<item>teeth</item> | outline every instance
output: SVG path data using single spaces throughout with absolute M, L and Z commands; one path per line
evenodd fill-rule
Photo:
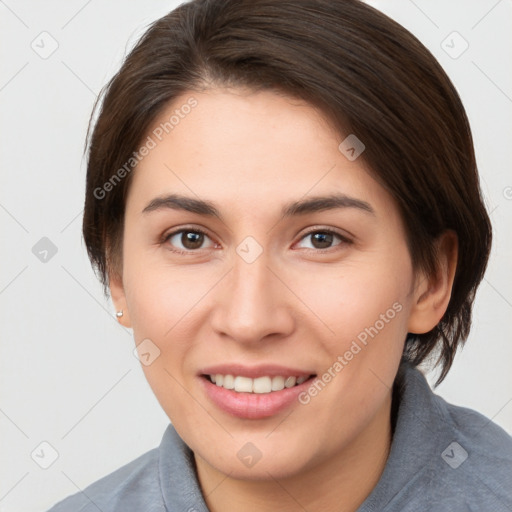
M 284 384 L 286 388 L 290 388 L 294 386 L 296 383 L 296 378 L 294 377 L 287 377 Z
M 274 391 L 278 391 L 284 389 L 284 386 L 285 378 L 281 376 L 277 376 L 272 378 L 271 390 Z
M 272 382 L 270 377 L 265 376 L 263 377 L 257 378 L 253 380 L 253 392 L 256 393 L 270 393 L 272 389 Z
M 223 381 L 223 387 L 227 389 L 234 389 L 235 386 L 234 381 L 234 377 L 231 375 L 225 375 Z
M 213 375 L 209 375 L 210 381 L 220 387 L 238 392 L 244 392 L 260 394 L 269 393 L 273 391 L 278 391 L 301 384 L 307 380 L 309 376 L 294 377 L 274 376 L 276 377 L 265 376 L 253 379 L 248 377 L 228 375 L 217 374 Z
M 240 376 L 236 376 L 234 380 L 234 390 L 238 392 L 252 392 L 253 390 L 253 379 L 245 377 Z

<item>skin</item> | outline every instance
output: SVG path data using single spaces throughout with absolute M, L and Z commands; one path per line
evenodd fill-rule
M 455 268 L 457 240 L 449 233 L 439 239 L 440 263 L 436 274 L 428 277 L 413 269 L 398 208 L 392 197 L 371 176 L 360 157 L 351 163 L 337 148 L 343 139 L 316 109 L 303 102 L 273 93 L 219 88 L 201 92 L 189 92 L 176 99 L 156 121 L 155 128 L 192 95 L 199 103 L 136 167 L 126 203 L 122 268 L 111 271 L 111 292 L 116 309 L 123 309 L 122 324 L 133 329 L 136 344 L 148 338 L 160 349 L 160 356 L 143 369 L 153 391 L 181 437 L 194 452 L 199 482 L 211 511 L 265 510 L 353 511 L 366 499 L 382 474 L 391 444 L 390 414 L 391 392 L 407 332 L 428 332 L 438 323 L 448 306 Z M 397 302 L 402 308 L 307 405 L 297 403 L 272 417 L 255 420 L 241 419 L 220 410 L 203 392 L 197 372 L 207 365 L 238 362 L 248 365 L 271 363 L 300 368 L 322 375 L 349 349 L 354 339 Z M 374 214 L 355 208 L 340 208 L 280 219 L 281 206 L 290 201 L 339 192 L 371 204 Z M 173 193 L 215 202 L 223 219 L 167 208 L 142 212 L 154 198 Z M 247 263 L 235 250 L 248 235 L 254 238 L 264 251 L 253 263 Z M 202 245 L 185 245 L 181 233 L 165 241 L 165 235 L 180 228 L 206 230 Z M 250 468 L 242 464 L 236 453 L 250 440 L 261 453 L 261 459 Z M 349 241 L 334 236 L 330 245 L 317 245 L 309 230 L 319 233 L 330 227 Z M 180 255 L 171 249 L 190 251 Z

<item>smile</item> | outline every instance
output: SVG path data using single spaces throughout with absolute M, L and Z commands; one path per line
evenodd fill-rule
M 255 367 L 249 367 L 237 364 L 224 364 L 202 369 L 198 374 L 200 386 L 210 403 L 223 412 L 241 419 L 262 419 L 274 416 L 295 405 L 299 405 L 298 395 L 310 385 L 316 374 L 297 368 L 290 368 L 274 365 L 262 365 Z

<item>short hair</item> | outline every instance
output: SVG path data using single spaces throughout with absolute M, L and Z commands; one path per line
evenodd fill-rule
M 354 134 L 366 145 L 361 157 L 375 179 L 393 195 L 403 219 L 413 268 L 432 273 L 437 267 L 435 240 L 446 230 L 453 230 L 458 238 L 458 260 L 451 297 L 445 315 L 431 331 L 417 335 L 408 334 L 402 357 L 416 366 L 435 354 L 435 365 L 442 366 L 437 384 L 445 378 L 458 347 L 464 343 L 469 333 L 475 292 L 485 272 L 492 239 L 491 223 L 482 199 L 471 132 L 466 113 L 455 87 L 429 50 L 405 28 L 372 7 L 358 0 L 191 0 L 152 23 L 98 97 L 91 116 L 86 143 L 88 158 L 83 233 L 89 256 L 107 292 L 110 273 L 120 273 L 125 202 L 132 174 L 127 166 L 158 115 L 180 94 L 217 87 L 244 87 L 252 91 L 267 90 L 297 98 L 315 106 L 341 134 Z M 101 98 L 101 108 L 91 134 L 91 123 Z

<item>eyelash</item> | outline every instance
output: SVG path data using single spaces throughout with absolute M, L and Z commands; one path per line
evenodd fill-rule
M 326 228 L 324 229 L 315 228 L 302 235 L 301 240 L 313 234 L 318 233 L 334 235 L 340 239 L 341 243 L 333 247 L 324 249 L 315 249 L 307 248 L 307 250 L 322 254 L 334 250 L 339 246 L 352 244 L 351 240 L 345 236 L 334 230 Z M 210 238 L 207 232 L 199 228 L 182 228 L 163 235 L 161 242 L 163 244 L 168 242 L 171 238 L 177 234 L 189 232 L 202 234 Z M 173 253 L 188 255 L 198 253 L 202 249 L 189 250 L 185 251 L 178 249 L 170 249 Z

